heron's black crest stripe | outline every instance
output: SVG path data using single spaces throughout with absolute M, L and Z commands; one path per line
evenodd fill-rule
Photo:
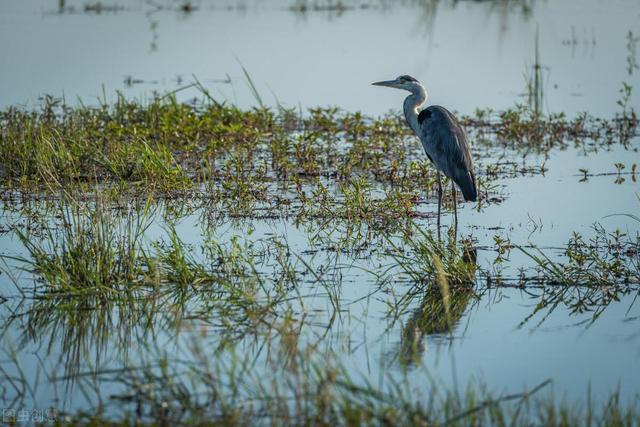
M 429 109 L 425 109 L 421 111 L 418 116 L 418 120 L 419 124 L 422 124 L 423 122 L 431 117 L 432 113 Z
M 416 80 L 414 77 L 407 75 L 403 75 L 399 78 L 401 78 L 408 81 L 417 82 L 417 78 Z

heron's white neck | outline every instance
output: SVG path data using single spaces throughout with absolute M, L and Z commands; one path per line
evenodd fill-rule
M 412 94 L 407 97 L 404 101 L 403 108 L 405 117 L 410 127 L 419 135 L 419 129 L 418 116 L 420 107 L 425 104 L 428 96 L 424 87 L 420 85 L 416 85 L 412 91 Z

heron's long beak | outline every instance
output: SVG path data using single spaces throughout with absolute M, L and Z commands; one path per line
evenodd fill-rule
M 372 85 L 380 86 L 391 87 L 393 88 L 397 86 L 398 85 L 398 81 L 396 80 L 390 80 L 388 81 L 381 81 L 372 83 Z

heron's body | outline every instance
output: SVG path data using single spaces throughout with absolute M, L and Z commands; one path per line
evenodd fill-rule
M 405 117 L 409 125 L 419 138 L 427 155 L 438 171 L 443 173 L 460 187 L 466 201 L 475 201 L 477 197 L 477 192 L 470 148 L 464 131 L 453 114 L 443 107 L 434 105 L 420 111 L 421 107 L 425 104 L 427 97 L 426 89 L 412 77 L 410 81 L 411 94 L 404 101 L 403 108 Z
M 442 196 L 442 191 L 440 181 L 440 171 L 450 178 L 460 188 L 466 201 L 477 201 L 477 189 L 470 149 L 466 135 L 464 131 L 453 114 L 444 107 L 434 105 L 421 110 L 427 99 L 427 91 L 414 77 L 403 75 L 394 80 L 378 82 L 372 84 L 406 90 L 412 93 L 404 100 L 403 109 L 405 117 L 409 125 L 419 138 L 427 155 L 438 171 L 439 193 L 439 213 Z M 455 205 L 455 187 L 452 187 Z
M 461 190 L 466 201 L 477 201 L 477 191 L 470 150 L 465 133 L 452 114 L 442 106 L 430 106 L 420 112 L 418 116 L 419 130 L 415 130 L 421 141 L 425 152 L 436 168 L 456 183 Z

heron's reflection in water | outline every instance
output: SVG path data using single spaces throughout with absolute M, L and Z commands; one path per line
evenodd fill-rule
M 425 337 L 430 336 L 450 336 L 465 313 L 470 302 L 476 299 L 473 279 L 475 274 L 470 274 L 468 281 L 454 286 L 432 283 L 425 287 L 424 291 L 418 294 L 413 298 L 421 298 L 419 305 L 413 311 L 401 330 L 400 347 L 397 355 L 401 365 L 408 366 L 419 364 L 426 350 Z M 462 248 L 462 260 L 469 265 L 471 272 L 475 273 L 477 250 L 466 243 Z

